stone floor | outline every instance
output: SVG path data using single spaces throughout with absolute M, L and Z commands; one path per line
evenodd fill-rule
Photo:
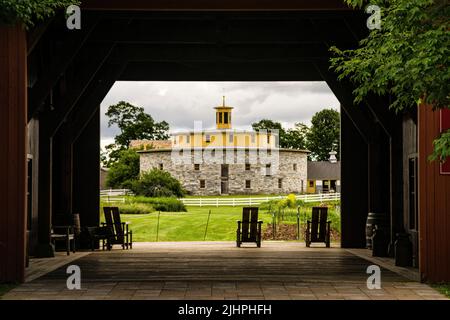
M 2 299 L 52 299 L 151 300 L 161 299 L 192 300 L 208 299 L 221 300 L 274 300 L 278 299 L 289 300 L 305 299 L 314 300 L 330 299 L 335 300 L 403 300 L 407 299 L 422 300 L 446 299 L 446 298 L 428 285 L 413 281 L 399 274 L 381 266 L 381 289 L 369 290 L 366 284 L 368 275 L 365 269 L 374 263 L 345 249 L 337 248 L 305 248 L 302 244 L 290 242 L 272 242 L 266 241 L 260 249 L 250 245 L 237 249 L 232 242 L 139 243 L 131 250 L 98 251 L 80 255 L 76 260 L 68 261 L 64 266 L 47 264 L 48 273 L 19 286 L 7 293 Z M 81 290 L 68 290 L 66 286 L 66 267 L 71 264 L 79 265 L 81 272 Z M 39 264 L 42 272 L 44 262 Z

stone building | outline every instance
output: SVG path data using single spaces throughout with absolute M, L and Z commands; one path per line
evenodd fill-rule
M 232 129 L 231 120 L 231 107 L 226 106 L 224 101 L 222 106 L 216 107 L 216 128 L 211 130 L 200 130 L 172 133 L 169 141 L 155 143 L 150 141 L 132 142 L 134 148 L 140 149 L 140 173 L 156 168 L 167 171 L 182 183 L 183 187 L 192 195 L 248 194 L 275 194 L 298 193 L 306 192 L 307 172 L 307 150 L 285 149 L 278 147 L 278 132 L 267 130 L 252 131 Z

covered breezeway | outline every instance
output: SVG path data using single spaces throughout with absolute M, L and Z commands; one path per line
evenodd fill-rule
M 99 222 L 99 167 L 98 160 L 100 148 L 99 105 L 115 81 L 181 81 L 325 81 L 341 103 L 342 248 L 363 248 L 365 244 L 365 225 L 368 212 L 383 212 L 389 222 L 388 243 L 392 246 L 395 234 L 400 231 L 409 231 L 415 241 L 416 263 L 424 280 L 450 280 L 448 238 L 450 224 L 444 219 L 449 207 L 445 192 L 450 183 L 448 177 L 439 177 L 437 164 L 427 164 L 431 141 L 438 129 L 438 115 L 421 110 L 418 127 L 406 126 L 404 117 L 390 113 L 388 109 L 389 98 L 370 97 L 360 106 L 353 106 L 352 86 L 345 82 L 339 82 L 329 68 L 329 47 L 352 48 L 368 33 L 363 12 L 351 10 L 339 1 L 276 1 L 219 1 L 213 5 L 200 1 L 181 1 L 168 4 L 162 1 L 88 1 L 82 9 L 82 30 L 68 31 L 62 14 L 26 33 L 20 26 L 2 28 L 0 70 L 1 81 L 0 154 L 2 183 L 0 187 L 0 202 L 6 204 L 0 215 L 0 281 L 24 281 L 26 251 L 32 256 L 49 257 L 54 255 L 50 240 L 51 224 L 64 223 L 72 213 L 80 213 L 81 226 L 97 226 Z M 417 216 L 407 214 L 405 192 L 405 147 L 412 145 L 419 163 L 419 177 L 428 183 L 420 183 Z M 419 141 L 404 132 L 410 129 L 419 131 Z

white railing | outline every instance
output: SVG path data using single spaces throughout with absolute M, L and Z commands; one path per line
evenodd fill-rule
M 116 202 L 120 202 L 124 203 L 125 201 L 125 196 L 129 195 L 133 195 L 132 191 L 128 189 L 109 189 L 105 190 L 100 190 L 100 197 L 101 201 L 111 203 Z
M 246 206 L 259 205 L 262 203 L 267 202 L 271 200 L 278 200 L 286 198 L 286 196 L 274 196 L 268 197 L 260 197 L 238 198 L 225 197 L 209 198 L 180 198 L 179 200 L 183 202 L 187 206 L 213 206 L 217 207 L 222 206 Z M 312 194 L 296 195 L 296 200 L 302 200 L 306 202 L 315 202 L 340 201 L 340 193 L 324 193 L 320 194 Z

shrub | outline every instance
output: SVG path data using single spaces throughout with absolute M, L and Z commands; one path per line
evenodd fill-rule
M 147 214 L 155 211 L 155 209 L 151 204 L 147 204 L 133 203 L 129 204 L 125 203 L 126 204 L 122 204 L 116 205 L 120 208 L 119 209 L 122 214 Z
M 150 171 L 142 174 L 138 181 L 134 181 L 132 190 L 136 195 L 140 195 L 148 197 L 182 197 L 185 195 L 185 191 L 178 180 L 171 176 L 169 172 L 161 170 L 155 168 Z
M 187 211 L 185 205 L 179 200 L 175 198 L 153 198 L 138 196 L 128 199 L 133 203 L 140 203 L 151 204 L 157 211 L 174 212 L 183 212 Z
M 130 149 L 128 150 L 121 150 L 118 161 L 111 165 L 110 170 L 108 171 L 106 183 L 108 187 L 113 188 L 121 188 L 129 189 L 133 186 L 133 181 L 137 180 L 139 176 L 139 154 L 135 151 Z
M 286 199 L 286 206 L 290 208 L 296 208 L 297 203 L 296 202 L 296 198 L 295 194 L 289 194 Z

